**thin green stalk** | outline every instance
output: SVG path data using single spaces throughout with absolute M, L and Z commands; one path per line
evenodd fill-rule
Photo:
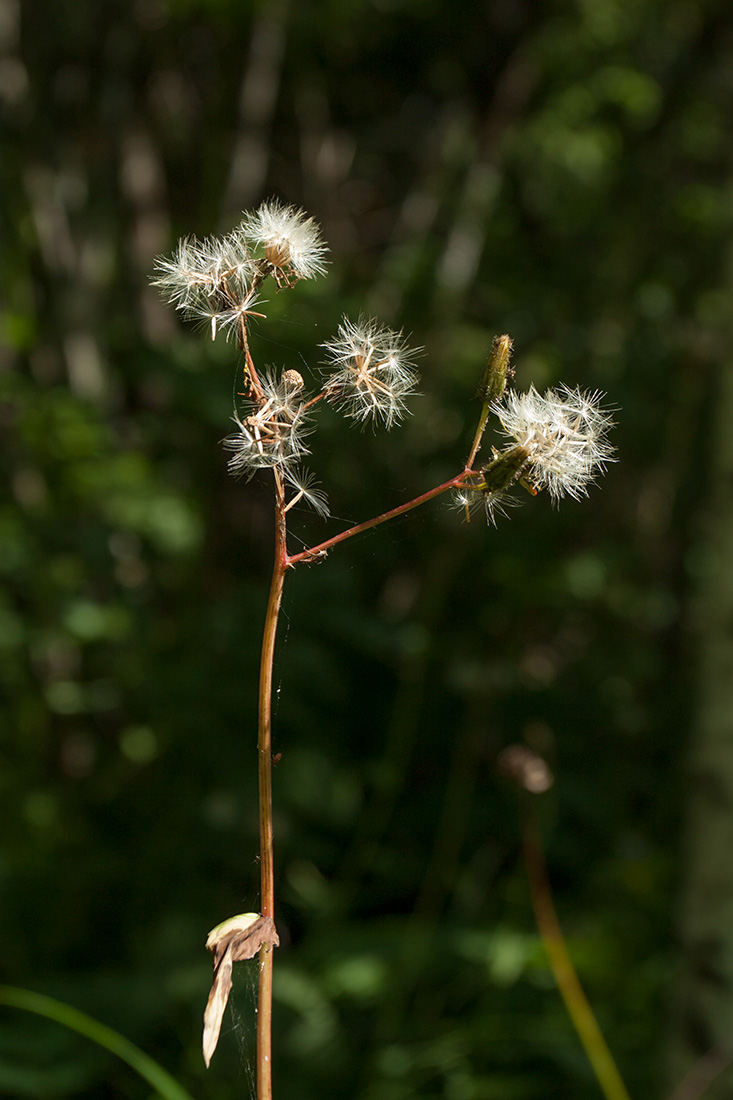
M 482 442 L 483 434 L 485 430 L 491 410 L 491 405 L 489 400 L 485 400 L 483 404 L 481 413 L 467 462 L 467 468 L 472 466 Z
M 538 829 L 533 811 L 527 798 L 523 798 L 522 815 L 523 849 L 536 921 L 557 984 L 569 1014 L 592 1066 L 599 1084 L 607 1100 L 630 1100 L 628 1092 L 581 985 L 574 967 L 556 914 Z
M 274 652 L 286 567 L 286 526 L 283 489 L 280 480 L 276 477 L 276 534 L 275 559 L 265 621 L 260 668 L 258 754 L 261 886 L 261 915 L 275 920 L 272 785 L 272 693 Z M 257 1100 L 272 1100 L 272 1004 L 273 948 L 264 944 L 259 950 L 259 978 L 257 1032 Z
M 146 1081 L 163 1100 L 193 1100 L 190 1094 L 164 1069 L 135 1045 L 117 1032 L 75 1008 L 48 996 L 25 989 L 0 985 L 0 1004 L 34 1013 L 52 1020 L 84 1036 L 122 1059 Z

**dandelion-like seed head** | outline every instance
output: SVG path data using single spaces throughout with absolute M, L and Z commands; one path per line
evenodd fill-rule
M 273 200 L 263 203 L 255 212 L 246 214 L 237 232 L 247 244 L 263 250 L 265 259 L 280 285 L 288 286 L 298 279 L 324 275 L 326 271 L 325 255 L 328 250 L 316 221 L 300 209 Z
M 188 237 L 181 240 L 171 256 L 156 258 L 153 283 L 165 298 L 188 318 L 202 321 L 210 328 L 212 339 L 221 331 L 236 334 L 242 345 L 246 344 L 246 326 L 252 316 L 263 316 L 254 310 L 260 301 L 259 289 L 266 277 L 272 274 L 280 287 L 290 287 L 300 279 L 325 273 L 325 254 L 327 250 L 316 222 L 301 210 L 272 201 L 263 204 L 253 213 L 246 214 L 238 227 L 222 237 Z
M 294 386 L 292 377 L 286 377 L 298 372 L 285 372 L 279 379 L 270 374 L 260 376 L 261 396 L 248 402 L 243 415 L 235 414 L 234 418 L 238 431 L 223 440 L 224 447 L 233 453 L 227 465 L 232 474 L 251 476 L 256 470 L 264 468 L 278 468 L 285 471 L 309 451 L 304 440 L 311 430 L 309 418 L 304 408 L 305 396 L 301 378 L 299 386 Z
M 170 257 L 158 257 L 155 262 L 155 277 L 151 283 L 159 288 L 163 297 L 190 319 L 201 320 L 211 327 L 212 338 L 220 331 L 231 331 L 244 322 L 259 301 L 256 282 L 257 268 L 244 242 L 234 233 L 221 238 L 209 237 L 202 240 L 192 237 L 182 239 Z
M 491 407 L 500 419 L 505 435 L 515 442 L 511 454 L 527 456 L 517 473 L 518 478 L 526 479 L 535 489 L 547 489 L 555 502 L 566 495 L 577 498 L 587 494 L 588 486 L 613 458 L 614 449 L 606 437 L 614 422 L 609 412 L 600 408 L 603 394 L 587 392 L 562 386 L 541 395 L 532 387 L 524 395 L 509 390 L 502 400 Z
M 418 377 L 414 364 L 414 357 L 419 352 L 409 350 L 401 333 L 379 326 L 375 320 L 361 318 L 355 323 L 344 317 L 338 331 L 337 336 L 323 345 L 327 355 L 326 366 L 331 372 L 323 388 L 326 399 L 344 411 L 345 415 L 362 422 L 370 419 L 383 422 L 388 429 L 400 421 L 407 413 L 406 397 L 415 394 Z
M 179 309 L 187 309 L 191 303 L 217 293 L 221 277 L 221 253 L 214 238 L 199 240 L 194 236 L 180 239 L 171 257 L 157 257 L 154 264 L 156 277 L 152 281 L 153 285 L 159 288 L 164 298 Z

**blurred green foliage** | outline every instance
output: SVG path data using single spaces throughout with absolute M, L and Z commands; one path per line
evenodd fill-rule
M 599 386 L 618 407 L 618 464 L 588 500 L 555 511 L 540 497 L 492 529 L 462 520 L 439 502 L 361 537 L 288 579 L 277 672 L 275 793 L 280 946 L 276 962 L 276 1088 L 279 1099 L 572 1100 L 598 1091 L 557 994 L 530 916 L 513 792 L 493 771 L 499 748 L 522 739 L 551 761 L 557 780 L 542 809 L 557 906 L 582 978 L 633 1095 L 664 1096 L 662 1064 L 681 802 L 680 760 L 691 709 L 686 611 L 691 580 L 707 568 L 696 519 L 706 462 L 706 418 L 730 334 L 731 94 L 732 11 L 724 0 L 464 0 L 352 0 L 318 5 L 210 0 L 4 3 L 0 90 L 4 111 L 1 396 L 4 495 L 0 507 L 0 674 L 4 688 L 0 937 L 4 979 L 63 999 L 127 1035 L 199 1097 L 246 1095 L 254 1005 L 250 974 L 238 974 L 232 1026 L 206 1075 L 198 1046 L 210 969 L 203 945 L 209 927 L 257 903 L 256 682 L 272 544 L 267 482 L 231 483 L 218 442 L 227 432 L 240 363 L 234 349 L 181 329 L 146 283 L 154 256 L 181 235 L 229 228 L 242 208 L 272 194 L 304 205 L 320 220 L 333 252 L 330 278 L 274 298 L 254 340 L 257 360 L 318 371 L 318 343 L 332 334 L 342 312 L 377 313 L 427 347 L 413 419 L 391 436 L 351 430 L 326 410 L 311 462 L 331 496 L 331 526 L 303 514 L 296 536 L 312 542 L 441 482 L 460 467 L 474 430 L 474 393 L 495 333 L 515 338 L 517 384 Z M 146 1086 L 101 1051 L 53 1024 L 0 1008 L 0 1094 L 10 1097 L 146 1097 Z

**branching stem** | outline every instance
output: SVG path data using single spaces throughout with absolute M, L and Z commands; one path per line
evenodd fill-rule
M 417 507 L 445 492 L 460 486 L 476 472 L 467 468 L 458 475 L 402 505 L 346 530 L 324 542 L 290 557 L 287 552 L 287 529 L 285 493 L 281 478 L 275 474 L 276 524 L 275 557 L 265 621 L 261 657 L 259 691 L 258 758 L 261 892 L 261 916 L 275 919 L 272 780 L 272 696 L 274 655 L 278 623 L 286 571 L 301 562 L 314 560 L 339 543 Z M 259 982 L 257 1028 L 257 1100 L 272 1100 L 272 997 L 273 955 L 271 946 L 261 946 L 259 954 Z
M 443 493 L 452 489 L 460 487 L 468 477 L 475 476 L 475 471 L 466 468 L 464 471 L 438 486 L 395 508 L 345 530 L 335 536 L 286 559 L 287 566 L 292 567 L 303 561 L 312 561 L 324 555 L 334 546 L 364 531 L 368 530 L 416 508 Z
M 286 504 L 283 480 L 275 471 L 276 536 L 275 541 L 275 557 L 265 621 L 261 657 L 259 692 L 258 757 L 261 885 L 261 915 L 275 920 L 272 782 L 272 699 L 274 655 L 278 623 L 286 571 L 300 563 L 317 560 L 339 543 L 407 512 L 452 489 L 460 488 L 468 479 L 481 476 L 470 467 L 479 447 L 489 409 L 485 403 L 469 459 L 464 470 L 445 482 L 401 505 L 345 530 L 329 539 L 294 555 L 287 553 L 287 511 L 297 498 Z M 260 947 L 257 1031 L 257 1100 L 272 1100 L 272 1066 L 271 1062 L 273 955 L 271 945 Z M 255 389 L 259 382 L 246 339 L 246 329 L 240 343 L 246 357 L 250 383 Z

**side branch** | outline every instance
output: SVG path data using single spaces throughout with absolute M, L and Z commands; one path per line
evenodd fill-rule
M 375 527 L 415 508 L 451 489 L 460 487 L 469 476 L 476 476 L 476 472 L 467 468 L 449 480 L 402 505 L 345 530 L 333 537 L 292 556 L 286 556 L 286 565 L 292 567 L 303 561 L 312 561 L 324 555 L 334 546 L 364 531 Z

